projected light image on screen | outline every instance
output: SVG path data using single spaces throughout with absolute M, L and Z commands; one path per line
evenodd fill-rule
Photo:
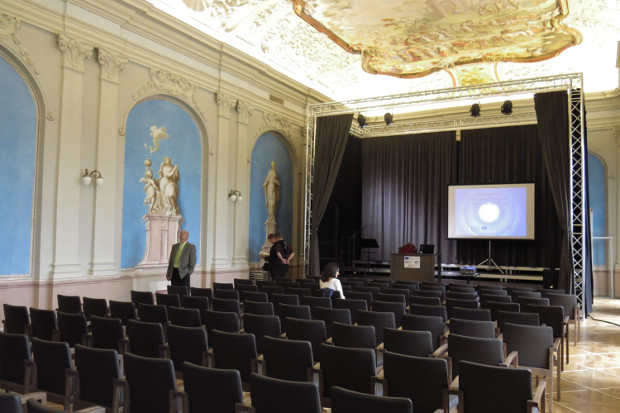
M 499 238 L 516 239 L 534 239 L 534 184 L 512 184 L 510 185 L 454 186 L 449 186 L 449 214 L 448 218 L 449 238 L 474 238 L 495 239 Z

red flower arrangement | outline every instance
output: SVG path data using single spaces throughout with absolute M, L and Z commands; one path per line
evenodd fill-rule
M 417 253 L 417 249 L 415 245 L 411 243 L 407 243 L 405 244 L 399 248 L 399 253 L 404 254 L 412 254 Z

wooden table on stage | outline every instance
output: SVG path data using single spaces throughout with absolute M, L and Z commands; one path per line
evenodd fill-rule
M 435 264 L 438 263 L 438 279 L 441 280 L 441 254 L 408 254 L 392 253 L 390 261 L 390 277 L 395 280 L 402 281 L 424 281 L 431 282 L 435 281 Z

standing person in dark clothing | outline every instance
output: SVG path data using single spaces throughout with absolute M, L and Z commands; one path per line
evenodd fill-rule
M 274 233 L 275 242 L 270 251 L 269 269 L 272 279 L 285 277 L 287 273 L 290 260 L 292 260 L 294 256 L 294 252 L 290 246 L 284 241 L 280 233 Z
M 196 249 L 195 245 L 188 242 L 189 235 L 188 231 L 183 230 L 179 235 L 180 242 L 173 245 L 170 254 L 169 264 L 166 276 L 167 280 L 171 281 L 171 285 L 185 286 L 189 292 L 190 286 L 190 277 L 194 270 L 196 263 Z

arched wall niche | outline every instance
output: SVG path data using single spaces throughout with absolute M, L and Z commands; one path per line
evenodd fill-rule
M 588 153 L 588 190 L 592 221 L 592 234 L 593 238 L 592 253 L 593 266 L 605 266 L 610 264 L 607 262 L 609 245 L 607 240 L 599 239 L 595 237 L 603 237 L 609 235 L 608 220 L 608 194 L 607 165 L 602 155 L 590 150 Z
M 53 121 L 55 116 L 48 108 L 43 89 L 31 67 L 21 57 L 0 44 L 0 65 L 4 66 L 0 82 L 0 103 L 3 98 L 11 100 L 11 104 L 2 104 L 4 119 L 0 116 L 2 127 L 0 134 L 0 142 L 4 141 L 0 153 L 3 159 L 3 171 L 0 171 L 0 180 L 9 181 L 11 194 L 4 196 L 4 201 L 0 203 L 0 210 L 7 219 L 1 230 L 3 241 L 0 245 L 3 262 L 0 272 L 0 276 L 36 277 L 40 270 L 41 204 L 43 184 L 42 158 L 46 120 Z M 24 109 L 18 107 L 20 102 L 30 106 L 31 114 L 22 113 L 27 119 L 17 115 L 12 111 Z M 32 165 L 29 169 L 23 168 L 24 163 Z M 20 191 L 19 201 L 14 190 Z M 21 97 L 15 96 L 15 92 L 22 93 Z M 19 101 L 20 99 L 31 100 L 29 102 Z M 19 134 L 11 125 L 18 128 Z M 10 166 L 14 162 L 16 167 Z
M 207 195 L 209 145 L 204 116 L 196 111 L 194 105 L 177 97 L 158 93 L 147 96 L 135 102 L 127 112 L 122 130 L 124 136 L 122 165 L 123 199 L 121 268 L 133 268 L 143 257 L 146 243 L 143 217 L 149 209 L 144 203 L 144 183 L 139 182 L 145 175 L 145 159 L 150 158 L 152 163 L 150 167 L 156 179 L 163 157 L 169 156 L 173 164 L 179 166 L 179 208 L 184 221 L 180 228 L 190 231 L 190 241 L 197 245 L 199 263 L 201 241 L 206 230 L 203 226 L 206 221 L 204 202 Z M 165 132 L 170 137 L 158 140 L 158 148 L 151 135 L 151 126 L 163 132 L 162 127 L 166 128 Z

